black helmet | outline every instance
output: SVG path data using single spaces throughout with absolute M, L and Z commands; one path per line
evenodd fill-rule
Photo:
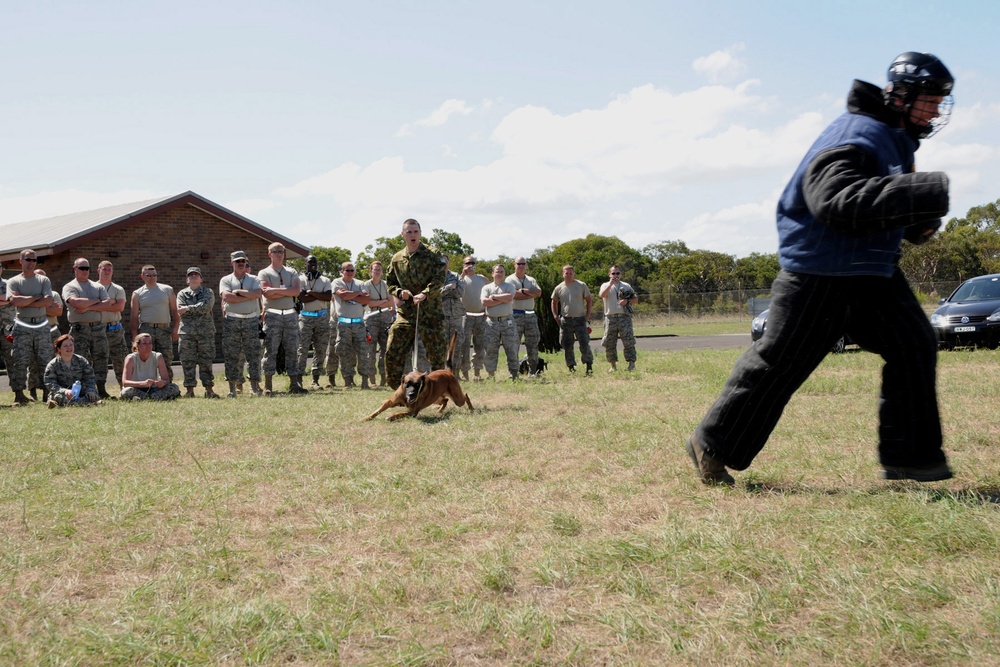
M 953 104 L 952 91 L 954 84 L 954 78 L 946 66 L 935 55 L 910 51 L 900 54 L 889 67 L 887 77 L 889 84 L 886 91 L 886 100 L 890 107 L 897 110 L 903 115 L 905 128 L 914 138 L 919 139 L 931 136 L 947 124 Z M 910 118 L 910 109 L 920 94 L 945 97 L 938 107 L 939 116 L 926 125 L 914 124 Z

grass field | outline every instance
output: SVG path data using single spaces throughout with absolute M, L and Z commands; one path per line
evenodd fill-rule
M 399 664 L 404 665 L 987 665 L 1000 663 L 1000 491 L 999 352 L 953 352 L 940 355 L 940 400 L 954 480 L 929 485 L 878 482 L 875 440 L 879 359 L 863 352 L 830 356 L 791 402 L 769 445 L 732 490 L 701 486 L 683 450 L 683 441 L 716 396 L 738 353 L 734 351 L 643 353 L 636 374 L 569 375 L 558 362 L 545 381 L 464 384 L 477 408 L 393 423 L 360 421 L 388 395 L 383 391 L 330 391 L 294 398 L 180 401 L 156 405 L 111 403 L 97 408 L 48 410 L 41 406 L 0 410 L 4 438 L 0 447 L 0 664 L 13 665 Z

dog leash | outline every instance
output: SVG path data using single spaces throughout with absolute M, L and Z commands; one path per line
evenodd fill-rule
M 418 352 L 419 330 L 419 302 L 416 302 L 416 309 L 415 326 L 414 335 L 414 346 L 412 356 L 412 370 L 415 371 L 418 369 Z

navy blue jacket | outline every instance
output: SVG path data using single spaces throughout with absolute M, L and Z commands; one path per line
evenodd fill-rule
M 833 121 L 810 148 L 780 198 L 777 211 L 780 266 L 788 271 L 831 276 L 866 275 L 890 276 L 895 270 L 904 236 L 916 242 L 924 230 L 937 228 L 948 209 L 948 178 L 943 172 L 914 173 L 914 154 L 920 144 L 898 127 L 898 116 L 884 105 L 881 90 L 872 84 L 856 80 L 848 99 L 848 111 Z

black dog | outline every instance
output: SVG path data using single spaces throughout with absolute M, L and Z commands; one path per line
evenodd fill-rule
M 526 357 L 519 361 L 519 375 L 528 375 L 530 372 L 530 364 L 529 359 Z M 547 369 L 547 363 L 544 358 L 539 357 L 536 369 L 536 375 L 541 373 Z

